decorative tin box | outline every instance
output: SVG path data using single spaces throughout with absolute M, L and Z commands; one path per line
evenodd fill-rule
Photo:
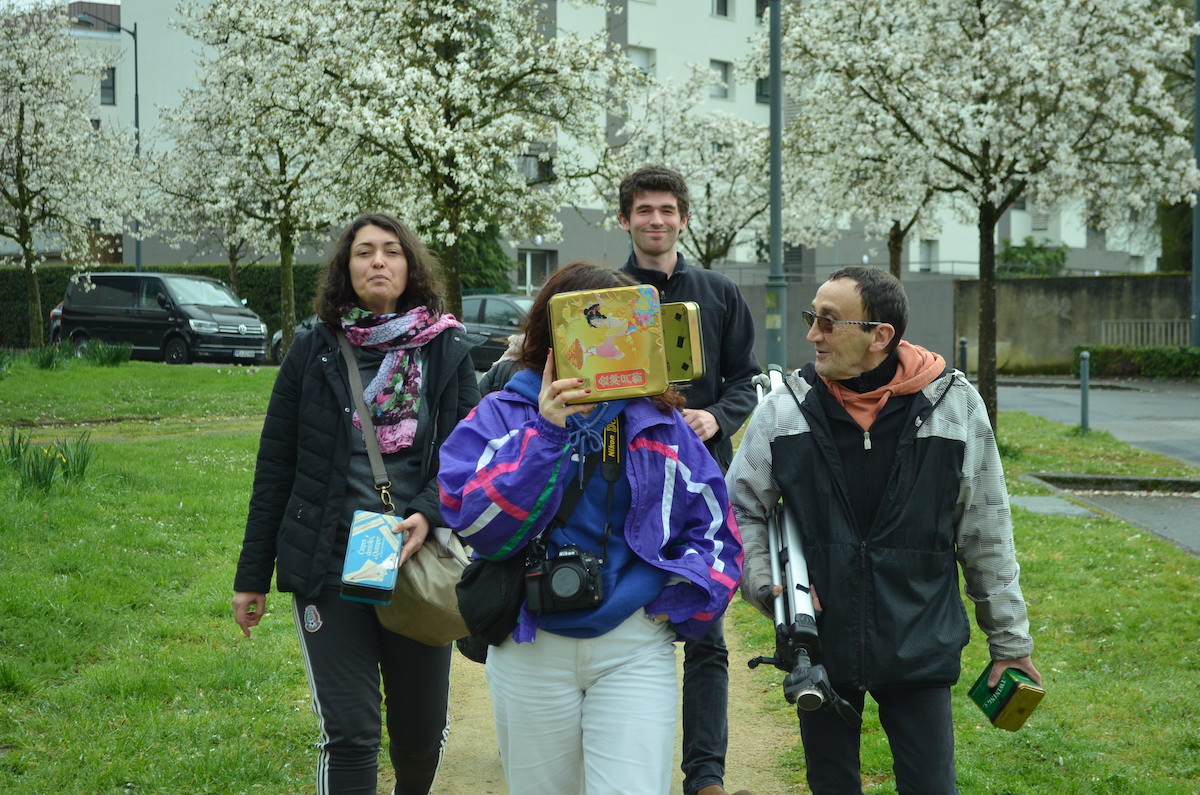
M 343 568 L 341 595 L 348 599 L 376 604 L 390 604 L 399 566 L 403 535 L 392 531 L 403 520 L 398 516 L 367 511 L 356 510 L 353 517 Z
M 657 290 L 652 286 L 641 285 L 564 293 L 553 296 L 549 302 L 556 378 L 580 377 L 592 391 L 587 397 L 571 403 L 593 403 L 607 400 L 662 394 L 667 388 L 667 367 L 664 351 L 662 318 Z
M 990 661 L 969 692 L 970 697 L 983 711 L 994 726 L 1011 731 L 1016 731 L 1020 728 L 1043 697 L 1046 692 L 1020 670 L 1009 668 L 1003 673 L 996 687 L 989 690 L 986 684 L 992 668 Z
M 664 341 L 668 378 L 671 383 L 684 383 L 704 377 L 705 369 L 701 331 L 701 318 L 699 306 L 694 302 L 672 302 L 662 304 L 661 309 L 663 321 Z

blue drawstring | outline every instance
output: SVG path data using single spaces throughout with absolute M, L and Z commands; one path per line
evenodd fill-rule
M 586 455 L 602 451 L 604 443 L 603 430 L 623 409 L 628 400 L 618 400 L 599 403 L 587 417 L 578 414 L 567 417 L 568 443 L 579 460 L 578 472 L 581 487 L 583 484 Z

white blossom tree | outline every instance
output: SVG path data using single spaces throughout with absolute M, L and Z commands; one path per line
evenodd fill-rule
M 187 137 L 188 123 L 183 119 L 176 120 L 178 109 L 163 109 L 164 128 L 180 146 L 150 156 L 151 167 L 147 169 L 158 196 L 155 216 L 159 238 L 177 248 L 188 246 L 207 258 L 212 250 L 220 251 L 230 268 L 228 282 L 236 293 L 238 276 L 249 265 L 265 257 L 262 249 L 253 248 L 253 223 L 241 208 L 254 202 L 246 173 L 231 173 L 229 159 L 195 151 L 198 141 Z
M 238 259 L 251 250 L 276 254 L 280 267 L 280 310 L 285 351 L 294 338 L 297 313 L 293 273 L 296 250 L 314 235 L 324 235 L 358 213 L 358 207 L 374 205 L 358 142 L 335 127 L 318 125 L 280 105 L 280 96 L 297 105 L 317 103 L 326 89 L 319 67 L 289 59 L 244 37 L 212 35 L 212 9 L 194 5 L 186 13 L 188 30 L 211 45 L 199 59 L 199 86 L 184 93 L 179 107 L 163 111 L 164 126 L 174 146 L 164 154 L 158 182 L 165 198 L 159 223 L 175 241 L 217 239 L 227 255 Z M 237 259 L 231 261 L 231 276 L 236 275 Z
M 239 53 L 257 52 L 310 81 L 306 92 L 274 91 L 274 107 L 317 128 L 352 137 L 366 147 L 354 167 L 371 175 L 384 205 L 408 221 L 442 253 L 451 311 L 460 309 L 459 240 L 464 232 L 498 227 L 507 238 L 558 234 L 556 213 L 573 185 L 593 173 L 606 146 L 605 113 L 631 91 L 639 75 L 603 32 L 587 37 L 555 30 L 541 5 L 521 0 L 407 0 L 381 4 L 375 0 L 314 0 L 301 4 L 284 4 L 271 0 L 215 0 L 199 14 L 192 33 L 211 46 Z M 553 164 L 542 178 L 528 179 L 517 162 L 525 154 Z M 585 0 L 579 4 L 601 5 L 600 0 Z
M 1194 30 L 1180 10 L 1148 0 L 844 0 L 840 2 L 788 5 L 783 50 L 788 91 L 813 106 L 833 132 L 862 118 L 879 120 L 875 127 L 890 131 L 873 150 L 868 136 L 851 136 L 831 167 L 845 173 L 866 159 L 910 167 L 913 183 L 940 192 L 979 232 L 979 388 L 995 428 L 996 404 L 995 229 L 999 218 L 1022 196 L 1045 208 L 1081 203 L 1092 226 L 1110 226 L 1158 200 L 1184 197 L 1200 184 L 1184 119 L 1164 84 L 1166 69 L 1188 49 Z
M 1191 239 L 1192 240 L 1193 209 L 1189 201 L 1164 202 L 1160 202 L 1154 219 L 1159 237 L 1160 246 L 1159 271 L 1193 271 Z M 1190 120 L 1194 118 L 1195 84 L 1194 53 L 1189 50 L 1171 64 L 1167 65 L 1167 85 L 1176 99 L 1182 113 Z M 1169 0 L 1171 5 L 1182 10 L 1188 19 L 1194 19 L 1196 8 L 1195 0 Z
M 616 215 L 620 180 L 635 168 L 652 163 L 672 168 L 685 176 L 691 198 L 691 220 L 679 244 L 685 256 L 705 269 L 727 259 L 736 246 L 755 243 L 766 236 L 769 219 L 769 143 L 767 126 L 726 112 L 713 112 L 703 106 L 714 81 L 710 68 L 692 64 L 692 75 L 682 84 L 669 80 L 649 85 L 627 108 L 628 118 L 616 136 L 625 143 L 608 158 L 595 183 Z
M 68 31 L 69 21 L 58 6 L 17 4 L 8 0 L 0 3 L 0 238 L 15 244 L 25 273 L 29 345 L 39 347 L 43 344 L 43 317 L 37 269 L 49 249 L 57 249 L 63 258 L 83 267 L 95 262 L 105 234 L 115 235 L 125 230 L 124 217 L 134 209 L 134 149 L 132 137 L 107 128 L 96 129 L 92 122 L 95 100 L 86 89 L 97 90 L 104 69 L 113 64 L 102 55 L 84 52 Z
M 902 279 L 902 258 L 905 239 L 913 227 L 920 227 L 924 235 L 933 235 L 937 229 L 935 211 L 939 195 L 929 184 L 919 161 L 911 156 L 902 132 L 889 117 L 878 114 L 856 114 L 848 108 L 835 125 L 830 123 L 821 75 L 814 80 L 792 83 L 794 111 L 786 121 L 783 136 L 784 234 L 792 242 L 811 246 L 829 244 L 852 228 L 860 228 L 866 237 L 886 239 L 891 274 Z

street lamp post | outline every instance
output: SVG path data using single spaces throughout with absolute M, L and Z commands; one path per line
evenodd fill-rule
M 770 269 L 766 285 L 765 342 L 766 362 L 787 368 L 787 284 L 783 274 L 782 209 L 782 137 L 783 111 L 782 93 L 783 85 L 781 58 L 781 0 L 771 0 L 769 10 L 770 73 L 769 77 L 770 97 L 770 222 L 769 250 Z
M 1200 346 L 1200 200 L 1193 206 L 1192 235 L 1191 284 L 1191 346 Z M 1193 42 L 1194 69 L 1193 98 L 1193 141 L 1194 157 L 1200 160 L 1200 36 L 1196 36 Z M 1195 20 L 1200 20 L 1200 0 L 1196 1 Z
M 76 21 L 83 21 L 81 17 L 87 17 L 91 20 L 102 23 L 108 26 L 110 30 L 118 30 L 130 35 L 133 42 L 134 98 L 135 158 L 140 159 L 140 105 L 139 82 L 139 65 L 137 23 L 133 23 L 132 29 L 123 26 L 98 17 L 86 11 L 80 11 L 76 16 Z M 140 228 L 140 219 L 134 217 L 135 270 L 140 273 L 142 269 L 142 250 Z

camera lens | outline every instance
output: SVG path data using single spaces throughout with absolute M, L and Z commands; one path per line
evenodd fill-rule
M 562 599 L 571 599 L 577 597 L 581 592 L 584 582 L 582 569 L 575 566 L 559 566 L 550 575 L 550 589 L 555 598 Z

